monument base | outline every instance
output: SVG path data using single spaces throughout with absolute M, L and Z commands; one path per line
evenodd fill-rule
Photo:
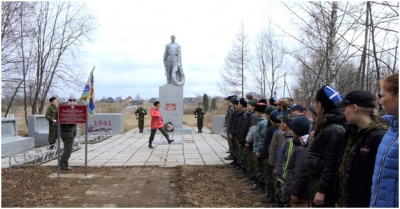
M 182 121 L 183 123 L 183 86 L 176 86 L 172 84 L 163 84 L 165 85 L 159 87 L 159 100 L 161 104 L 160 109 L 164 122 L 165 125 L 169 122 L 173 124 L 175 130 L 182 128 L 183 126 Z

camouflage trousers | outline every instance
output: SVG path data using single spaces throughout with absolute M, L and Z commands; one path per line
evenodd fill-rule
M 140 133 L 141 132 L 143 132 L 144 126 L 144 118 L 142 119 L 139 118 L 138 121 L 138 125 Z
M 274 207 L 290 207 L 290 194 L 287 192 L 283 191 L 282 186 L 282 182 L 277 180 L 275 182 L 275 193 L 274 198 L 275 202 L 274 203 Z
M 197 123 L 198 131 L 202 131 L 203 125 L 203 117 L 197 117 Z
M 231 139 L 232 143 L 232 154 L 239 162 L 238 156 L 238 152 L 237 141 L 236 137 L 234 137 Z
M 233 139 L 229 139 L 229 133 L 227 133 L 228 137 L 227 142 L 228 140 L 229 152 L 231 152 L 232 154 L 234 147 L 233 141 L 234 143 Z
M 61 132 L 61 139 L 62 139 L 64 144 L 64 148 L 63 153 L 60 160 L 60 166 L 63 170 L 63 168 L 67 168 L 69 166 L 68 161 L 71 155 L 73 142 L 74 140 L 74 133 L 72 132 Z
M 242 168 L 245 168 L 246 165 L 244 161 L 245 161 L 244 158 L 243 154 L 244 146 L 239 143 L 238 142 L 236 139 L 236 148 L 237 158 L 238 164 L 239 162 L 242 166 Z
M 310 203 L 311 207 L 335 207 L 335 204 L 337 200 L 337 195 L 334 188 L 333 188 L 326 193 L 325 194 L 324 204 L 318 206 L 314 204 L 314 200 L 313 202 L 315 196 L 318 191 L 319 185 L 319 179 L 313 178 L 309 178 L 309 182 L 310 199 Z
M 243 145 L 241 145 L 238 141 L 236 137 L 235 139 L 235 156 L 238 163 L 241 164 L 242 168 L 245 168 L 244 158 L 243 155 L 243 149 L 244 149 Z
M 265 168 L 265 163 L 266 159 L 262 158 L 254 158 L 256 163 L 256 168 L 257 172 L 256 176 L 257 180 L 261 182 L 265 182 L 265 171 L 264 166 Z
M 50 128 L 49 126 L 49 130 L 48 141 L 50 145 L 51 145 L 55 143 L 58 137 L 58 126 L 56 125 L 49 124 Z
M 243 154 L 244 158 L 245 166 L 247 170 L 247 174 L 249 178 L 255 180 L 257 179 L 257 175 L 256 162 L 252 149 L 248 147 L 245 147 L 243 150 Z
M 274 199 L 275 189 L 275 185 L 274 170 L 274 166 L 272 166 L 267 163 L 266 164 L 266 169 L 265 179 L 267 195 L 273 199 Z

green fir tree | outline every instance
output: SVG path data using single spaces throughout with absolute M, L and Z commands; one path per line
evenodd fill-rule
M 210 110 L 217 110 L 217 103 L 216 105 L 217 99 L 214 97 L 211 102 Z
M 203 98 L 203 107 L 206 112 L 209 110 L 209 102 L 208 95 L 204 93 Z

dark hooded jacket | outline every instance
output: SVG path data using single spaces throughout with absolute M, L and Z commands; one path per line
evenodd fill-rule
M 299 139 L 293 138 L 293 144 L 295 148 L 291 155 L 287 170 L 287 174 L 285 183 L 283 187 L 283 190 L 294 196 L 298 197 L 300 199 L 309 199 L 308 178 L 307 170 L 305 166 L 306 156 L 307 158 L 309 142 L 307 141 L 302 143 Z
M 255 111 L 251 112 L 247 112 L 247 115 L 243 123 L 243 125 L 240 129 L 239 133 L 238 134 L 238 142 L 243 145 L 247 144 L 246 143 L 246 137 L 249 131 L 252 126 L 256 126 L 258 121 L 258 117 L 256 115 Z M 252 147 L 251 145 L 250 147 Z
M 236 127 L 236 136 L 238 140 L 238 142 L 244 146 L 245 143 L 246 145 L 246 137 L 248 129 L 246 122 L 247 120 L 248 115 L 247 113 L 247 109 L 243 108 L 239 113 L 240 117 L 238 119 Z
M 306 162 L 307 171 L 311 179 L 317 179 L 319 183 L 318 191 L 322 193 L 326 193 L 328 192 L 337 194 L 338 186 L 338 170 L 341 148 L 345 139 L 346 131 L 345 126 L 346 120 L 340 109 L 336 109 L 324 114 L 322 126 L 319 131 L 314 137 L 310 143 Z
M 265 138 L 263 146 L 261 150 L 261 157 L 264 159 L 268 159 L 269 153 L 269 146 L 270 146 L 273 135 L 276 129 L 276 127 L 272 126 L 271 122 L 269 121 L 268 120 L 266 134 L 265 133 Z

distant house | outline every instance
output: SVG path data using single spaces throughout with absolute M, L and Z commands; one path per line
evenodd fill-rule
M 125 103 L 129 103 L 134 100 L 131 98 L 133 97 L 129 96 L 125 99 L 124 98 Z
M 121 103 L 123 100 L 121 97 L 116 97 L 115 102 Z
M 184 103 L 185 102 L 195 101 L 197 99 L 193 97 L 185 97 L 184 99 Z
M 157 98 L 152 98 L 148 100 L 150 101 L 148 102 L 153 103 L 157 101 Z
M 111 97 L 110 97 L 106 99 L 106 102 L 111 103 L 115 102 L 113 101 L 115 100 Z

